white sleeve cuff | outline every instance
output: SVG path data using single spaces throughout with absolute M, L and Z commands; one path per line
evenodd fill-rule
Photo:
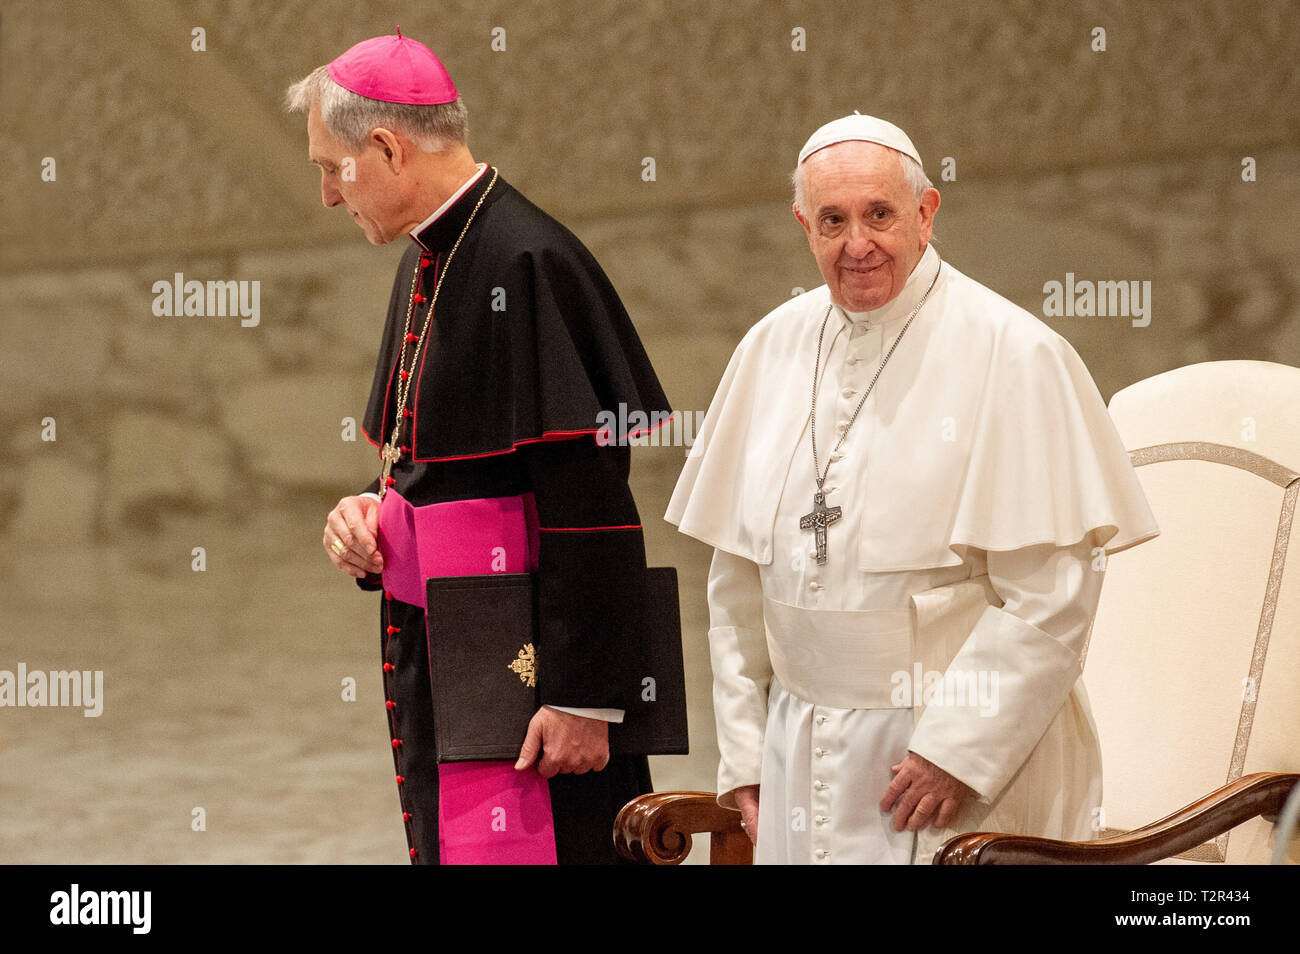
M 547 707 L 558 711 L 582 717 L 613 723 L 622 723 L 624 719 L 624 710 L 615 708 L 589 708 L 548 705 Z
M 985 686 L 992 691 L 976 705 L 928 705 L 919 719 L 909 748 L 975 789 L 988 801 L 996 798 L 1033 749 L 1065 701 L 1081 672 L 1080 659 L 1098 604 L 1104 573 L 1086 538 L 1070 548 L 1039 546 L 1013 551 L 988 551 L 989 580 L 1005 604 L 1000 608 L 989 606 L 944 673 L 945 686 Z

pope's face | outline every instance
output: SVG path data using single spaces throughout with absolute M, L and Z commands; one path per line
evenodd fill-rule
M 860 312 L 879 308 L 898 296 L 928 244 L 939 199 L 937 190 L 927 189 L 919 202 L 903 174 L 897 152 L 875 143 L 851 141 L 832 145 L 810 155 L 803 164 L 802 208 L 795 206 L 795 216 L 804 227 L 810 247 L 835 303 L 850 311 Z
M 343 204 L 372 244 L 386 244 L 405 232 L 403 227 L 407 219 L 398 180 L 384 154 L 384 147 L 372 139 L 359 153 L 349 149 L 329 132 L 321 117 L 320 108 L 317 103 L 308 114 L 309 157 L 321 170 L 322 201 L 327 208 Z

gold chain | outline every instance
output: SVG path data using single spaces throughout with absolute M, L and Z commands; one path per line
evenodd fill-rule
M 385 493 L 388 475 L 392 463 L 396 458 L 386 459 L 396 450 L 411 386 L 419 360 L 420 352 L 424 345 L 442 284 L 454 256 L 483 203 L 497 181 L 498 171 L 494 167 L 491 181 L 478 200 L 452 248 L 436 280 L 433 293 L 422 329 L 413 349 L 411 364 L 404 381 L 399 373 L 396 415 L 393 433 L 385 447 L 386 466 L 381 473 L 379 492 L 381 496 Z M 416 292 L 423 269 L 417 265 L 412 280 L 398 366 L 399 372 L 406 370 L 405 358 L 414 312 Z

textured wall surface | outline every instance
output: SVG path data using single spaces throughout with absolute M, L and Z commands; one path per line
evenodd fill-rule
M 398 247 L 372 248 L 339 210 L 323 210 L 301 118 L 280 111 L 283 87 L 360 39 L 401 28 L 441 53 L 470 107 L 472 149 L 586 241 L 620 290 L 676 408 L 703 412 L 736 341 L 765 311 L 821 279 L 789 209 L 788 174 L 799 146 L 816 125 L 859 108 L 907 128 L 942 193 L 936 244 L 947 261 L 1042 317 L 1045 282 L 1077 278 L 1151 281 L 1151 324 L 1135 328 L 1127 317 L 1046 318 L 1084 357 L 1104 398 L 1133 381 L 1192 362 L 1236 357 L 1300 364 L 1300 20 L 1295 3 L 805 3 L 444 2 L 64 2 L 6 2 L 0 10 L 0 159 L 6 167 L 0 277 L 4 398 L 0 414 L 0 668 L 104 670 L 104 712 L 0 708 L 0 857 L 7 861 L 246 861 L 405 862 L 376 657 L 374 600 L 334 574 L 318 544 L 326 511 L 373 476 L 373 449 L 340 439 L 342 418 L 362 413 Z M 692 712 L 692 756 L 655 760 L 658 788 L 713 788 L 715 763 L 703 585 L 710 552 L 660 520 L 685 450 L 647 447 L 634 451 L 634 483 L 653 563 L 679 566 Z M 261 282 L 261 319 L 155 317 L 151 285 L 179 271 L 187 278 Z M 356 702 L 340 698 L 344 678 L 357 679 Z M 192 570 L 192 548 L 205 548 L 206 570 Z M 491 49 L 493 28 L 505 28 L 506 50 Z M 193 28 L 204 28 L 206 50 L 192 50 Z M 197 807 L 206 810 L 206 831 L 191 830 Z

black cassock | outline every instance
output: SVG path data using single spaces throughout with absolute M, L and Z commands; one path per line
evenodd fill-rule
M 620 671 L 632 621 L 620 616 L 616 595 L 645 572 L 645 553 L 640 521 L 628 484 L 630 450 L 625 443 L 595 440 L 602 410 L 622 421 L 667 414 L 667 400 L 617 294 L 594 258 L 574 235 L 514 190 L 489 167 L 449 209 L 419 233 L 399 265 L 363 429 L 377 447 L 391 436 L 397 404 L 398 364 L 413 279 L 421 273 L 411 333 L 420 334 L 438 276 L 445 272 L 424 352 L 414 370 L 398 460 L 390 486 L 414 506 L 533 493 L 538 521 L 539 703 L 570 707 L 627 708 Z M 385 595 L 381 608 L 381 646 L 385 693 L 404 824 L 414 863 L 438 863 L 438 783 L 424 609 Z M 604 771 L 558 775 L 549 782 L 558 863 L 614 863 L 611 831 L 615 813 L 631 798 L 652 789 L 645 756 L 614 756 Z M 485 197 L 447 267 L 448 255 L 486 189 Z M 365 589 L 381 589 L 379 577 L 359 581 Z

